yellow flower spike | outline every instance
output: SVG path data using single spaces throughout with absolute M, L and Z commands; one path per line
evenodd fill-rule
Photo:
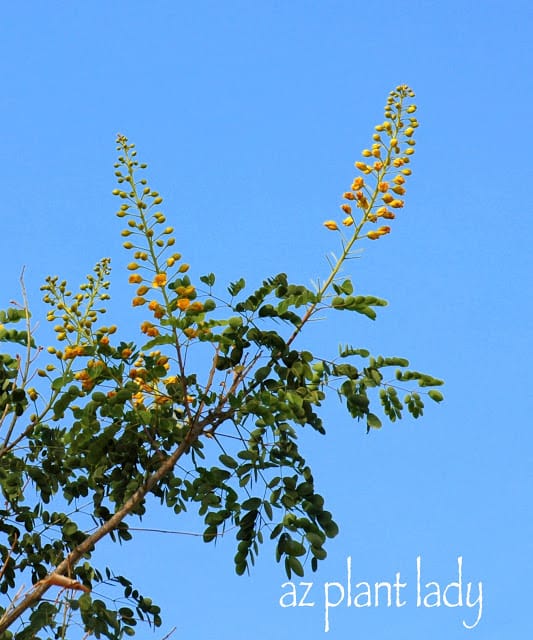
M 151 285 L 155 288 L 157 288 L 165 286 L 167 282 L 167 274 L 165 273 L 160 273 L 156 274 Z
M 328 220 L 324 222 L 323 225 L 330 230 L 334 231 L 338 231 L 339 230 L 338 226 L 336 222 L 332 220 Z
M 350 214 L 352 213 L 352 209 L 350 205 L 346 204 L 342 204 L 340 207 L 346 214 Z
M 349 217 L 344 218 L 342 222 L 343 225 L 347 227 L 353 225 L 354 221 L 352 216 L 347 216 Z

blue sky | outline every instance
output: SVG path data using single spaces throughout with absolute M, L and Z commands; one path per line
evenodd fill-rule
M 175 638 L 231 637 L 237 639 L 293 636 L 388 640 L 526 637 L 533 628 L 530 615 L 531 529 L 531 303 L 530 134 L 532 9 L 529 1 L 366 2 L 348 1 L 131 2 L 30 2 L 5 5 L 0 23 L 2 239 L 1 308 L 17 297 L 22 266 L 35 316 L 42 312 L 38 288 L 46 275 L 57 273 L 79 282 L 101 256 L 112 256 L 114 268 L 111 314 L 119 326 L 136 326 L 126 276 L 112 190 L 116 132 L 127 134 L 149 166 L 149 183 L 165 196 L 165 215 L 176 225 L 178 247 L 197 274 L 215 271 L 222 282 L 244 276 L 251 284 L 283 270 L 302 284 L 327 273 L 326 252 L 337 249 L 334 235 L 322 227 L 323 220 L 337 216 L 341 195 L 355 176 L 353 165 L 381 118 L 387 93 L 402 82 L 416 90 L 420 126 L 405 208 L 394 222 L 391 235 L 367 246 L 362 259 L 351 262 L 350 272 L 359 290 L 390 300 L 376 322 L 339 315 L 313 328 L 309 338 L 316 350 L 336 349 L 337 343 L 355 343 L 381 354 L 408 356 L 413 367 L 445 378 L 446 403 L 429 406 L 422 421 L 407 419 L 366 436 L 334 400 L 326 407 L 327 438 L 304 437 L 318 483 L 342 529 L 318 574 L 309 574 L 315 607 L 280 607 L 285 577 L 267 545 L 251 577 L 233 576 L 233 542 L 225 539 L 216 549 L 191 536 L 145 533 L 116 560 L 163 607 L 165 627 L 154 638 L 176 626 Z M 352 563 L 352 583 L 392 581 L 400 571 L 406 606 L 346 607 L 346 601 L 329 610 L 330 631 L 325 634 L 325 583 L 347 583 L 347 558 Z M 416 607 L 416 566 L 420 557 L 422 580 L 445 586 L 457 579 L 458 557 L 462 558 L 464 583 L 483 584 L 483 612 L 475 629 L 464 628 L 476 619 L 476 607 Z M 201 531 L 201 522 L 157 514 L 154 523 L 181 531 Z M 330 600 L 340 597 L 340 588 L 332 586 Z M 112 546 L 101 554 L 118 557 Z

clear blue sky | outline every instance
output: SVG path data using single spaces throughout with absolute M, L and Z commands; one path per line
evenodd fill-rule
M 415 368 L 446 378 L 446 403 L 429 406 L 422 421 L 405 420 L 366 436 L 362 425 L 352 424 L 340 405 L 329 403 L 326 414 L 328 437 L 307 440 L 317 480 L 342 529 L 319 572 L 308 576 L 314 607 L 282 608 L 279 603 L 286 578 L 267 544 L 251 577 L 234 577 L 232 539 L 212 548 L 193 537 L 142 533 L 137 546 L 124 547 L 117 561 L 163 608 L 165 625 L 154 638 L 177 626 L 174 638 L 311 638 L 395 640 L 430 638 L 441 640 L 524 638 L 533 630 L 531 611 L 532 528 L 531 383 L 531 204 L 531 3 L 527 0 L 375 2 L 335 1 L 130 2 L 33 2 L 4 4 L 0 26 L 0 179 L 2 186 L 2 258 L 0 308 L 17 296 L 20 270 L 26 264 L 26 282 L 36 316 L 41 312 L 38 287 L 47 274 L 59 273 L 77 283 L 101 256 L 112 256 L 114 267 L 112 315 L 117 324 L 134 326 L 121 246 L 112 191 L 116 132 L 127 134 L 149 166 L 150 183 L 165 196 L 165 214 L 176 226 L 179 248 L 196 274 L 215 271 L 222 280 L 246 276 L 251 283 L 283 270 L 304 284 L 326 272 L 325 252 L 336 249 L 334 235 L 322 228 L 323 220 L 337 216 L 340 197 L 355 175 L 353 163 L 368 142 L 389 91 L 402 82 L 416 90 L 421 126 L 406 203 L 389 236 L 369 246 L 362 259 L 350 264 L 354 281 L 361 290 L 390 300 L 376 322 L 342 316 L 315 328 L 316 350 L 350 341 L 384 354 L 407 356 Z M 329 611 L 330 632 L 324 633 L 326 582 L 346 584 L 347 558 L 352 564 L 352 583 L 394 581 L 401 573 L 403 607 L 348 608 L 345 601 Z M 457 579 L 457 557 L 463 558 L 464 589 L 472 581 L 471 601 L 483 584 L 483 610 L 478 626 L 468 631 L 478 614 L 478 607 L 416 607 L 416 558 L 421 557 L 421 582 L 437 582 L 442 588 Z M 178 530 L 201 531 L 201 523 L 157 515 L 156 524 Z M 340 598 L 340 588 L 330 587 L 330 601 Z

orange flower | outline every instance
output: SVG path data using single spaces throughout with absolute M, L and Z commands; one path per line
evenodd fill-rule
M 146 299 L 141 296 L 136 296 L 138 297 L 134 297 L 132 301 L 132 306 L 136 307 L 137 306 L 141 306 L 145 304 L 146 303 Z
M 129 276 L 129 283 L 132 284 L 142 283 L 142 278 L 140 274 L 133 274 Z
M 356 177 L 353 182 L 351 186 L 352 190 L 356 191 L 360 189 L 364 186 L 364 179 L 361 177 Z
M 345 192 L 342 197 L 348 200 L 354 200 L 355 198 L 355 196 L 350 192 Z
M 378 185 L 378 190 L 383 193 L 384 193 L 387 191 L 388 191 L 389 186 L 387 182 L 380 182 Z
M 146 321 L 141 324 L 141 329 L 142 333 L 151 337 L 156 337 L 159 335 L 159 331 L 151 322 L 147 321 Z
M 188 308 L 190 304 L 190 300 L 187 298 L 179 298 L 177 302 L 177 306 L 180 310 L 184 311 Z
M 351 214 L 352 210 L 351 206 L 347 204 L 342 204 L 340 208 L 347 214 Z
M 325 227 L 329 229 L 330 230 L 338 230 L 338 226 L 336 222 L 332 220 L 327 220 L 327 221 L 323 223 Z
M 155 288 L 162 287 L 166 285 L 167 281 L 167 274 L 165 273 L 159 273 L 155 275 L 152 285 Z

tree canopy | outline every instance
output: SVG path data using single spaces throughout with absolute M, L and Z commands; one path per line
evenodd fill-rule
M 320 492 L 297 438 L 303 427 L 327 434 L 320 411 L 327 395 L 339 395 L 350 417 L 362 423 L 367 432 L 381 427 L 383 418 L 396 422 L 406 411 L 415 419 L 422 415 L 426 396 L 440 403 L 442 380 L 412 369 L 405 357 L 373 355 L 362 345 L 340 345 L 338 352 L 321 358 L 306 341 L 305 329 L 313 319 L 331 312 L 352 312 L 373 320 L 386 301 L 374 295 L 360 294 L 343 270 L 357 243 L 379 240 L 391 232 L 391 223 L 402 210 L 418 124 L 412 90 L 403 84 L 389 94 L 383 118 L 355 166 L 358 174 L 342 197 L 341 216 L 323 223 L 340 241 L 339 255 L 331 258 L 326 276 L 311 287 L 290 282 L 285 273 L 270 274 L 250 288 L 243 277 L 222 287 L 212 272 L 192 279 L 186 259 L 176 248 L 175 232 L 161 210 L 162 196 L 148 184 L 134 145 L 124 135 L 117 135 L 117 216 L 124 221 L 123 247 L 133 255 L 128 266 L 133 305 L 143 312 L 143 320 L 134 330 L 103 322 L 110 282 L 110 260 L 104 257 L 76 290 L 61 277 L 47 277 L 41 289 L 57 339 L 54 345 L 40 346 L 23 288 L 23 302 L 0 312 L 0 338 L 5 350 L 0 356 L 0 485 L 3 497 L 0 512 L 0 639 L 65 638 L 74 619 L 89 636 L 115 638 L 134 634 L 139 619 L 156 627 L 161 624 L 160 608 L 126 577 L 94 562 L 93 552 L 102 539 L 125 544 L 134 537 L 131 521 L 146 514 L 150 495 L 178 516 L 187 509 L 198 510 L 206 544 L 225 533 L 235 536 L 234 568 L 238 575 L 251 570 L 262 543 L 268 539 L 287 576 L 300 576 L 326 558 L 326 543 L 339 529 Z M 96 594 L 107 588 L 117 589 L 126 605 L 114 608 Z

